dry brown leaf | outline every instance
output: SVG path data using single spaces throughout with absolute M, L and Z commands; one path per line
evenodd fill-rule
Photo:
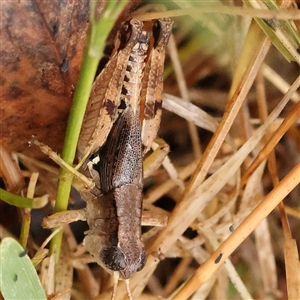
M 2 22 L 1 77 L 1 143 L 10 150 L 33 153 L 41 156 L 38 149 L 28 149 L 28 142 L 32 135 L 37 135 L 39 139 L 51 146 L 55 151 L 61 151 L 68 114 L 71 104 L 72 96 L 78 75 L 84 46 L 89 15 L 89 2 L 76 0 L 63 3 L 49 1 L 46 6 L 44 1 L 24 1 L 16 2 L 6 1 L 2 2 Z

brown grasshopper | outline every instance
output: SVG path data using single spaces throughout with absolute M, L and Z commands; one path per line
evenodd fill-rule
M 168 42 L 173 23 L 170 19 L 166 18 L 151 22 L 143 22 L 133 19 L 125 23 L 119 35 L 119 48 L 112 56 L 104 69 L 95 80 L 86 112 L 78 144 L 78 153 L 81 158 L 93 153 L 93 158 L 88 158 L 81 171 L 93 179 L 96 185 L 93 189 L 82 194 L 87 203 L 85 216 L 90 228 L 84 240 L 85 247 L 92 255 L 98 264 L 126 281 L 129 297 L 131 298 L 128 281 L 135 273 L 143 268 L 146 262 L 146 255 L 141 238 L 142 194 L 143 184 L 143 154 L 149 150 L 158 131 L 161 115 L 161 107 L 163 83 L 163 69 L 165 54 L 165 48 Z M 112 298 L 115 294 L 117 280 L 115 282 Z M 89 172 L 85 169 L 88 164 Z

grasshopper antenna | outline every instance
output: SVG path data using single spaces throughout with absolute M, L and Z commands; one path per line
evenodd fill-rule
M 114 281 L 112 294 L 111 296 L 111 300 L 115 300 L 115 299 L 117 288 L 118 283 L 119 279 L 119 273 L 117 272 L 113 272 L 113 277 Z
M 129 280 L 130 279 L 126 279 L 125 282 L 128 295 L 129 299 L 132 300 L 133 300 L 132 294 L 130 289 Z

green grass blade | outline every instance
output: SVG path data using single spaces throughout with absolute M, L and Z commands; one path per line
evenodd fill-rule
M 47 199 L 45 198 L 28 198 L 16 195 L 6 191 L 0 188 L 0 199 L 5 202 L 11 205 L 22 208 L 32 208 L 32 209 L 36 208 L 40 208 L 46 205 L 47 203 Z
M 47 299 L 44 291 L 39 279 L 36 271 L 30 259 L 26 253 L 24 256 L 24 250 L 18 242 L 12 238 L 4 238 L 0 245 L 0 289 L 4 299 L 27 299 L 25 300 L 34 299 Z

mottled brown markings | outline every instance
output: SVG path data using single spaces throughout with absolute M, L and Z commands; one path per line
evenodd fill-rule
M 142 191 L 143 187 L 142 150 L 140 115 L 145 116 L 146 128 L 154 131 L 146 136 L 151 141 L 144 145 L 149 148 L 156 135 L 160 121 L 162 93 L 162 77 L 165 54 L 165 48 L 169 38 L 173 24 L 170 19 L 163 19 L 158 21 L 154 29 L 155 33 L 154 40 L 151 38 L 152 32 L 148 30 L 149 23 L 143 24 L 136 20 L 132 20 L 123 27 L 120 38 L 122 44 L 95 81 L 89 102 L 79 143 L 79 151 L 82 156 L 90 146 L 92 152 L 99 148 L 105 142 L 98 155 L 100 160 L 95 166 L 100 182 L 101 190 L 94 191 L 95 198 L 87 202 L 87 220 L 90 228 L 84 241 L 87 249 L 94 257 L 96 261 L 108 271 L 116 271 L 120 274 L 122 279 L 128 279 L 143 268 L 146 262 L 146 255 L 141 237 Z M 98 127 L 102 132 L 94 134 Z M 140 101 L 143 97 L 143 102 L 140 109 Z M 145 137 L 147 133 L 145 129 Z
M 14 9 L 11 7 L 9 7 L 6 11 L 7 17 L 11 18 L 9 19 L 13 18 L 13 17 L 15 14 L 15 9 Z
M 147 105 L 147 102 L 144 111 L 144 119 L 147 120 L 151 120 L 161 111 L 162 107 L 162 102 L 158 101 L 157 101 L 153 104 L 155 105 Z
M 129 61 L 130 61 L 134 62 L 135 60 L 135 58 L 131 56 L 129 57 Z
M 121 100 L 121 102 L 118 108 L 121 110 L 125 110 L 127 106 L 127 105 L 124 100 Z
M 5 85 L 7 80 L 2 76 L 0 76 L 0 86 L 4 86 Z M 1 52 L 0 54 L 1 56 Z
M 17 59 L 12 65 L 11 63 L 10 72 L 17 72 L 19 69 L 20 68 L 19 59 Z
M 154 114 L 151 116 L 154 117 L 157 113 L 157 111 L 162 109 L 162 102 L 156 102 L 154 106 Z
M 101 189 L 104 193 L 121 186 L 125 184 L 134 184 L 141 188 L 143 184 L 142 183 L 142 164 L 141 145 L 140 128 L 139 121 L 132 108 L 128 106 L 118 119 L 113 127 L 109 137 L 109 142 L 106 142 L 103 148 L 100 152 L 101 156 L 100 161 L 97 165 L 97 171 L 99 172 L 100 176 Z M 106 159 L 101 159 L 102 156 Z M 125 156 L 128 159 L 124 159 Z
M 96 261 L 110 271 L 118 271 L 122 279 L 128 279 L 144 267 L 146 260 L 146 255 L 141 239 L 142 191 L 143 185 L 142 152 L 139 103 L 146 60 L 149 54 L 148 50 L 151 33 L 147 31 L 141 31 L 131 49 L 131 53 L 127 58 L 127 65 L 122 66 L 124 70 L 122 85 L 119 85 L 119 97 L 112 106 L 112 111 L 101 102 L 102 108 L 106 107 L 99 116 L 111 117 L 117 108 L 119 115 L 117 115 L 115 123 L 111 122 L 112 128 L 106 137 L 106 142 L 99 152 L 100 161 L 96 165 L 96 169 L 100 176 L 100 183 L 102 195 L 98 196 L 99 192 L 95 193 L 96 199 L 87 202 L 87 218 L 90 228 L 84 242 L 88 251 L 94 256 Z M 95 99 L 91 98 L 90 104 L 89 117 L 94 118 L 97 113 Z M 97 82 L 94 86 L 99 88 L 101 82 Z M 104 93 L 109 94 L 116 91 L 109 90 Z M 110 79 L 110 86 L 115 86 Z M 104 103 L 110 98 L 104 98 Z M 116 68 L 120 67 L 117 62 Z M 156 108 L 160 107 L 159 103 Z
M 54 39 L 55 38 L 58 36 L 59 30 L 60 25 L 59 22 L 56 21 L 52 26 L 52 31 Z
M 24 95 L 24 91 L 21 87 L 20 89 L 18 82 L 15 81 L 11 83 L 7 90 L 5 97 L 8 99 L 12 100 L 17 99 L 23 96 Z
M 87 218 L 90 228 L 88 235 L 84 241 L 87 249 L 95 258 L 98 263 L 111 271 L 119 271 L 123 279 L 131 278 L 138 271 L 142 269 L 146 261 L 146 254 L 141 239 L 142 192 L 143 184 L 142 158 L 141 139 L 139 119 L 139 114 L 134 112 L 129 105 L 121 114 L 114 124 L 105 144 L 99 153 L 100 160 L 95 166 L 100 178 L 102 196 L 98 197 L 97 207 L 101 210 L 96 210 L 94 206 L 97 201 L 87 202 L 87 210 L 88 214 Z M 97 246 L 95 241 L 100 242 Z
M 86 30 L 89 13 L 89 3 L 85 1 L 73 0 L 66 5 L 60 6 L 57 1 L 48 1 L 46 5 L 39 1 L 42 5 L 40 12 L 26 13 L 26 1 L 1 1 L 2 24 L 1 37 L 2 48 L 8 53 L 0 53 L 0 59 L 1 69 L 7 78 L 6 84 L 3 88 L 2 99 L 5 112 L 2 117 L 2 122 L 6 125 L 1 132 L 1 143 L 11 151 L 18 151 L 42 159 L 43 154 L 36 148 L 28 148 L 27 143 L 28 139 L 34 132 L 42 140 L 56 151 L 61 153 L 63 138 L 72 100 L 71 88 L 75 86 L 79 71 L 86 34 Z M 52 62 L 59 73 L 58 79 L 64 87 L 63 93 L 58 94 L 54 91 L 48 91 L 45 79 L 41 80 L 43 74 L 38 71 L 45 62 Z M 36 97 L 35 112 L 47 108 L 48 116 L 42 115 L 41 119 L 45 122 L 35 122 L 32 111 L 28 109 L 28 102 L 34 93 Z M 7 99 L 6 96 L 10 82 L 17 78 L 19 82 L 18 87 L 23 90 L 24 94 L 16 99 Z M 68 72 L 68 79 L 60 70 L 60 63 L 64 57 L 68 57 L 70 64 L 70 68 Z M 82 8 L 79 12 L 82 16 L 82 10 L 86 11 L 87 17 L 81 25 L 74 18 L 77 8 Z M 58 39 L 53 39 L 52 26 L 56 20 L 61 23 Z M 45 34 L 45 26 L 41 26 L 40 19 L 42 13 L 45 17 L 49 34 Z M 10 114 L 15 114 L 15 123 L 13 124 L 7 119 Z M 15 14 L 10 18 L 8 12 Z M 15 101 L 13 105 L 9 104 L 10 101 Z M 33 130 L 29 131 L 30 126 Z M 18 66 L 18 72 L 15 71 Z M 43 54 L 46 49 L 47 53 Z M 54 52 L 58 53 L 57 57 Z M 66 35 L 70 31 L 70 35 Z
M 127 43 L 113 55 L 105 67 L 96 79 L 93 85 L 89 102 L 86 111 L 83 124 L 80 135 L 78 145 L 78 151 L 80 158 L 89 151 L 94 152 L 102 146 L 113 124 L 112 120 L 115 121 L 118 115 L 118 107 L 123 99 L 127 104 L 133 93 L 136 98 L 136 87 L 131 87 L 130 81 L 133 75 L 127 76 L 130 80 L 124 84 L 124 79 L 128 72 L 131 72 L 137 68 L 134 64 L 135 60 L 132 55 L 133 49 L 137 44 L 142 32 L 143 27 L 143 23 L 137 20 L 132 19 L 123 26 L 119 38 Z M 105 108 L 108 99 L 115 102 L 113 110 L 107 111 Z M 136 49 L 137 53 L 140 49 Z M 129 62 L 131 56 L 132 61 Z M 137 62 L 141 64 L 144 62 Z
M 60 66 L 61 71 L 64 73 L 68 71 L 69 67 L 69 61 L 66 57 L 62 62 Z
M 45 63 L 42 68 L 42 72 L 41 83 L 44 88 L 51 94 L 56 95 L 64 95 L 65 93 L 65 84 L 63 80 L 62 81 L 61 73 L 60 69 L 56 67 L 55 63 Z
M 11 52 L 3 50 L 1 52 L 0 50 L 0 55 L 1 63 L 5 66 L 9 66 L 19 60 L 17 54 L 15 52 Z
M 108 99 L 107 99 L 103 107 L 105 108 L 105 109 L 108 113 L 108 115 L 113 116 L 115 112 L 116 108 L 116 107 L 113 101 Z
M 28 2 L 25 7 L 27 12 L 29 13 L 34 12 L 39 12 L 38 8 L 35 2 L 35 1 L 31 2 Z
M 143 85 L 141 93 L 141 117 L 144 121 L 142 127 L 142 141 L 145 153 L 149 150 L 158 131 L 161 117 L 161 107 L 163 87 L 163 75 L 165 55 L 165 49 L 171 33 L 173 22 L 168 18 L 166 18 L 157 20 L 153 29 L 154 42 L 154 46 L 151 52 L 144 72 Z
M 121 94 L 126 96 L 128 94 L 128 90 L 123 86 L 122 87 Z
M 128 60 L 128 65 L 131 68 L 126 68 L 126 73 L 125 75 L 121 93 L 121 99 L 123 99 L 127 105 L 131 105 L 134 111 L 137 111 L 139 104 L 140 99 L 139 98 L 140 93 L 142 86 L 142 79 L 144 74 L 143 71 L 145 66 L 145 62 L 147 58 L 149 45 L 151 37 L 151 32 L 145 30 L 145 23 L 144 27 L 138 39 L 138 42 L 134 46 Z

